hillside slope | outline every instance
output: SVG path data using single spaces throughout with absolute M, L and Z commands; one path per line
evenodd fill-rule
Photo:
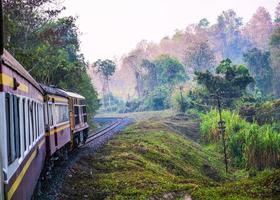
M 63 190 L 61 195 L 61 199 L 168 199 L 190 199 L 190 195 L 194 199 L 277 199 L 277 190 L 279 193 L 279 172 L 267 172 L 262 174 L 255 178 L 238 181 L 232 181 L 234 178 L 233 174 L 225 174 L 222 155 L 210 147 L 204 147 L 182 135 L 174 132 L 167 128 L 165 122 L 158 120 L 149 121 L 142 121 L 129 127 L 123 132 L 112 140 L 94 155 L 89 155 L 81 159 L 72 170 L 73 173 L 66 179 Z

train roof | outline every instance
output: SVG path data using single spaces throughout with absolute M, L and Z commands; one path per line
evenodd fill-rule
M 67 91 L 64 92 L 70 97 L 80 99 L 85 99 L 85 97 L 76 93 L 71 92 Z
M 42 84 L 39 85 L 43 88 L 43 91 L 44 89 L 45 93 L 55 95 L 64 97 L 68 98 L 68 94 L 64 91 L 58 88 L 53 86 L 49 86 Z
M 6 50 L 4 50 L 4 54 L 2 56 L 2 62 L 6 65 L 11 68 L 15 71 L 21 76 L 24 78 L 40 91 L 42 94 L 43 92 L 43 91 L 39 84 L 27 71 L 10 53 Z

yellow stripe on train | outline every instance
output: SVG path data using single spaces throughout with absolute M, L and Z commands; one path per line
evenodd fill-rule
M 48 136 L 52 135 L 56 132 L 59 132 L 70 127 L 70 124 L 68 124 L 63 126 L 62 126 L 56 129 L 52 129 L 50 132 L 46 132 L 47 137 Z
M 68 103 L 68 99 L 67 98 L 57 97 L 59 96 L 50 95 L 50 98 L 52 98 L 56 101 L 59 102 Z
M 35 149 L 32 154 L 28 160 L 20 173 L 17 178 L 8 192 L 7 199 L 10 200 L 15 192 L 19 186 L 23 178 L 37 154 L 38 153 L 36 149 Z M 38 144 L 39 149 L 42 147 L 45 142 L 45 140 L 41 141 L 39 145 Z
M 10 76 L 6 74 L 2 73 L 0 73 L 0 84 L 5 85 L 3 86 L 8 86 L 13 88 L 14 86 L 14 79 Z M 20 83 L 19 87 L 17 88 L 20 90 L 24 92 L 28 93 L 28 86 L 24 85 L 26 84 Z

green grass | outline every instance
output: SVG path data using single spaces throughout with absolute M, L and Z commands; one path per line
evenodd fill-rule
M 194 199 L 212 199 L 277 199 L 280 189 L 280 175 L 279 171 L 272 172 L 266 171 L 254 178 L 245 178 L 248 173 L 244 171 L 225 173 L 222 155 L 218 146 L 214 144 L 206 145 L 202 146 L 195 142 L 169 130 L 162 122 L 155 120 L 151 121 L 143 121 L 129 127 L 119 135 L 112 140 L 95 154 L 83 157 L 73 168 L 70 176 L 66 178 L 64 186 L 60 195 L 60 199 L 128 199 L 184 199 L 184 196 L 188 194 Z
M 85 157 L 79 161 L 73 170 L 78 173 L 73 173 L 73 177 L 67 179 L 64 189 L 64 198 L 77 199 L 81 199 L 83 195 L 87 195 L 89 199 L 148 199 L 152 197 L 156 199 L 161 199 L 165 195 L 169 193 L 173 194 L 173 199 L 180 198 L 187 193 L 190 193 L 199 186 L 214 186 L 218 185 L 217 180 L 225 180 L 226 178 L 222 163 L 215 154 L 211 154 L 204 150 L 196 143 L 168 130 L 163 124 L 156 122 L 152 123 L 147 121 L 131 126 L 111 141 L 103 148 L 94 155 L 90 155 Z
M 232 182 L 228 182 L 217 187 L 204 187 L 196 188 L 198 189 L 191 194 L 195 199 L 202 200 L 269 200 L 280 200 L 280 170 L 276 170 L 274 171 L 266 171 L 259 173 L 256 177 L 252 178 L 245 178 L 241 180 Z

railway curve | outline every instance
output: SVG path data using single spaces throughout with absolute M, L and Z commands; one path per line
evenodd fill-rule
M 94 118 L 97 120 L 108 121 L 108 123 L 100 130 L 95 133 L 90 135 L 85 143 L 78 148 L 74 151 L 70 153 L 67 161 L 59 162 L 53 169 L 51 173 L 51 177 L 49 179 L 41 181 L 38 185 L 36 190 L 33 196 L 33 199 L 38 200 L 57 200 L 64 181 L 66 176 L 71 173 L 72 168 L 77 161 L 84 155 L 89 154 L 93 154 L 101 147 L 109 141 L 113 136 L 117 134 L 127 126 L 133 122 L 133 120 L 128 118 Z

